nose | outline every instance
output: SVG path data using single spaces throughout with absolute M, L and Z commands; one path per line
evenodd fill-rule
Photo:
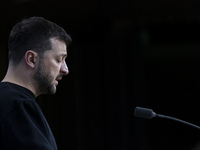
M 61 66 L 61 70 L 60 70 L 62 74 L 66 75 L 69 74 L 69 70 L 67 65 L 65 61 L 64 61 Z

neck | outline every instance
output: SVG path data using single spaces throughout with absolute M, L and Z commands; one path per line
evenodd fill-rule
M 19 85 L 28 89 L 36 96 L 40 95 L 38 94 L 37 93 L 33 85 L 35 84 L 31 83 L 34 81 L 29 79 L 31 78 L 31 72 L 29 70 L 25 70 L 24 68 L 19 65 L 15 67 L 14 67 L 11 65 L 9 65 L 7 72 L 3 80 L 1 81 L 4 82 L 8 82 L 13 83 Z M 24 72 L 26 71 L 26 73 L 22 73 Z

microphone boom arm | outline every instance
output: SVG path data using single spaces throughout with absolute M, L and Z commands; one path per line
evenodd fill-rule
M 175 118 L 176 117 L 165 116 L 167 115 L 156 114 L 155 118 L 156 117 L 163 118 L 173 120 L 178 122 L 183 123 L 190 126 L 194 127 L 198 129 L 200 129 L 200 127 L 196 125 L 183 120 Z
M 135 110 L 134 114 L 136 117 L 140 117 L 148 119 L 154 118 L 155 117 L 168 119 L 176 121 L 190 126 L 194 127 L 198 129 L 200 129 L 200 127 L 196 125 L 180 119 L 178 119 L 174 117 L 167 116 L 165 115 L 157 114 L 151 109 L 140 107 L 136 107 Z

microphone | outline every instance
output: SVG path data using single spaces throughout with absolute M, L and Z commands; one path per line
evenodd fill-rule
M 148 119 L 154 118 L 155 117 L 168 119 L 176 121 L 190 126 L 194 127 L 198 129 L 200 129 L 200 127 L 196 125 L 183 120 L 168 116 L 159 114 L 156 114 L 152 109 L 140 107 L 136 107 L 134 112 L 134 116 L 143 118 Z

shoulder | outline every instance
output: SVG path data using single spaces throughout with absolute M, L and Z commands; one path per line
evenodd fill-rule
M 29 90 L 19 85 L 13 83 L 7 82 L 0 82 L 0 101 L 7 99 L 14 99 L 18 98 L 26 100 L 28 99 L 30 100 L 34 100 L 35 98 L 34 94 Z
M 14 84 L 6 82 L 1 82 L 0 85 L 0 123 L 1 121 L 1 120 L 16 110 L 19 109 L 28 107 L 29 109 L 32 108 L 37 107 L 36 101 L 35 101 L 34 97 L 31 92 L 24 88 Z

